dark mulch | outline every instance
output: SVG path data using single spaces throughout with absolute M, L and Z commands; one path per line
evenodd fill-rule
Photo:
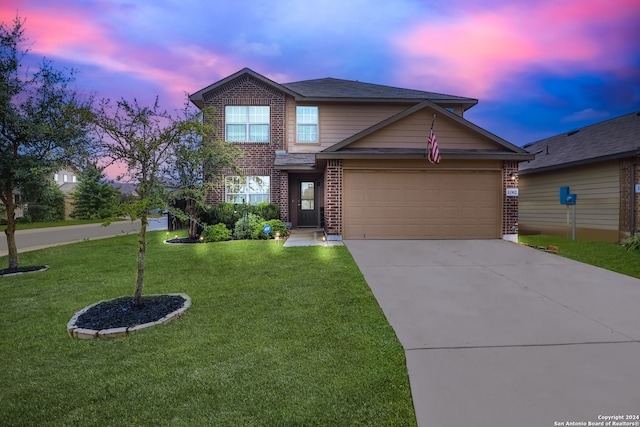
M 46 270 L 49 267 L 45 266 L 29 266 L 25 267 L 19 267 L 15 269 L 4 269 L 0 270 L 0 276 L 17 274 L 24 273 L 37 272 Z
M 202 243 L 204 243 L 198 239 L 200 238 L 190 239 L 192 238 L 172 238 L 174 239 L 167 240 L 164 242 L 169 243 L 189 244 Z
M 125 327 L 130 327 L 156 321 L 181 307 L 185 301 L 184 297 L 177 295 L 161 295 L 155 296 L 143 297 L 142 306 L 139 307 L 133 306 L 133 297 L 122 297 L 112 300 L 99 303 L 78 317 L 76 323 L 76 327 L 97 330 Z

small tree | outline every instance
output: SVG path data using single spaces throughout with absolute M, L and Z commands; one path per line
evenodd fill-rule
M 128 169 L 123 179 L 137 183 L 138 198 L 126 200 L 120 205 L 124 213 L 128 214 L 132 220 L 141 219 L 141 226 L 138 235 L 138 251 L 137 274 L 133 303 L 136 307 L 142 304 L 142 295 L 146 246 L 146 231 L 148 224 L 148 213 L 150 209 L 166 207 L 166 193 L 165 184 L 162 179 L 162 173 L 187 134 L 199 128 L 199 124 L 188 118 L 176 118 L 160 108 L 157 99 L 151 108 L 142 106 L 135 100 L 131 103 L 124 100 L 118 101 L 114 107 L 108 100 L 102 102 L 96 116 L 95 122 L 103 141 L 101 147 L 104 156 L 114 162 L 123 164 Z
M 85 152 L 88 142 L 91 100 L 82 101 L 76 92 L 68 86 L 73 80 L 73 73 L 56 70 L 49 61 L 44 60 L 35 73 L 21 75 L 22 62 L 29 49 L 20 47 L 26 42 L 23 28 L 24 20 L 16 17 L 11 28 L 0 22 L 0 201 L 5 205 L 7 220 L 5 232 L 7 238 L 9 269 L 18 269 L 18 253 L 15 240 L 15 193 L 50 176 L 60 163 Z
M 100 168 L 94 163 L 89 163 L 79 173 L 77 189 L 72 193 L 74 208 L 70 216 L 79 219 L 106 219 L 114 216 L 119 191 L 114 188 L 107 182 L 103 172 L 104 168 Z
M 24 220 L 31 222 L 48 222 L 61 221 L 65 219 L 65 205 L 64 194 L 56 184 L 47 177 L 41 177 L 42 179 L 38 182 L 31 182 L 29 186 L 23 186 L 21 195 L 25 203 Z
M 235 161 L 243 154 L 240 149 L 217 138 L 213 127 L 204 123 L 203 118 L 205 114 L 213 114 L 209 109 L 198 112 L 191 112 L 185 106 L 184 115 L 188 124 L 184 138 L 176 146 L 170 163 L 166 171 L 172 184 L 171 199 L 176 200 L 185 200 L 185 208 L 183 212 L 172 209 L 172 213 L 182 220 L 189 220 L 189 238 L 196 239 L 198 231 L 198 211 L 207 208 L 206 201 L 207 193 L 213 189 L 215 185 L 213 179 L 219 176 L 225 169 L 240 173 Z

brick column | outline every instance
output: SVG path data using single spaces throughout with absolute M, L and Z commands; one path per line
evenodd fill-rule
M 329 240 L 340 240 L 342 235 L 342 171 L 342 159 L 328 159 L 325 174 L 325 180 L 324 184 L 325 188 L 325 231 Z
M 503 239 L 517 242 L 518 230 L 517 231 L 518 217 L 518 209 L 519 197 L 515 196 L 506 196 L 506 192 L 507 188 L 518 188 L 518 161 L 503 161 L 503 186 L 502 190 L 503 208 L 503 214 L 502 229 Z
M 635 192 L 635 185 L 640 183 L 640 156 L 622 159 L 620 163 L 620 196 L 619 219 L 619 238 L 621 242 L 634 233 L 640 232 L 640 194 Z M 634 182 L 631 181 L 633 176 Z

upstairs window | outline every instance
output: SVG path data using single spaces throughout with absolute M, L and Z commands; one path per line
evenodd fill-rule
M 318 143 L 318 106 L 297 106 L 296 109 L 297 137 L 297 143 Z
M 233 142 L 269 142 L 270 138 L 270 106 L 225 106 L 226 141 Z

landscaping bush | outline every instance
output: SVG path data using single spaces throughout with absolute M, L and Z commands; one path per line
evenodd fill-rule
M 638 235 L 632 236 L 626 239 L 624 243 L 622 244 L 627 248 L 627 252 L 633 249 L 640 250 L 640 234 Z
M 254 207 L 252 205 L 252 213 L 254 213 L 262 218 L 267 221 L 272 220 L 280 220 L 280 206 L 276 204 L 265 202 L 263 202 L 258 204 L 258 205 Z
M 235 239 L 250 239 L 252 234 L 252 230 L 259 225 L 262 220 L 260 217 L 252 213 L 248 213 L 246 218 L 241 218 L 235 223 L 233 235 Z
M 214 225 L 206 226 L 202 233 L 203 241 L 207 243 L 212 242 L 217 242 L 231 240 L 232 236 L 232 232 L 223 223 L 219 223 Z
M 284 223 L 278 219 L 273 219 L 266 221 L 261 221 L 255 225 L 255 226 L 251 231 L 251 238 L 256 240 L 263 239 L 271 239 L 275 238 L 275 233 L 279 230 L 281 238 L 285 236 L 287 231 Z M 265 234 L 263 230 L 265 225 L 269 225 L 271 228 L 270 234 Z
M 243 205 L 238 205 L 231 203 L 221 202 L 204 214 L 200 215 L 200 222 L 211 224 L 223 223 L 229 230 L 233 230 L 237 221 L 242 217 L 243 209 Z
M 24 193 L 25 199 L 29 201 L 25 206 L 24 212 L 22 220 L 26 223 L 41 222 L 48 222 L 61 221 L 65 219 L 65 202 L 63 193 L 55 183 L 47 181 L 38 187 L 31 188 Z

